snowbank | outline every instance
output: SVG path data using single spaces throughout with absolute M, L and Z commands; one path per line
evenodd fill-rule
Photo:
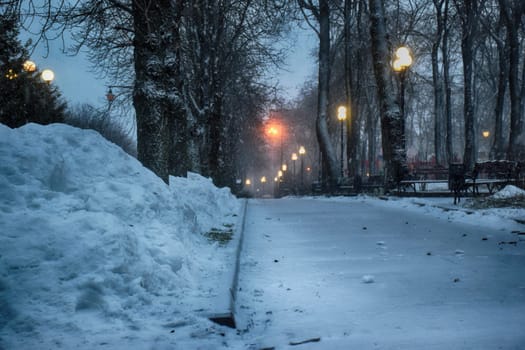
M 507 185 L 501 190 L 495 193 L 492 197 L 498 199 L 505 199 L 512 198 L 521 197 L 525 196 L 525 190 L 523 190 L 515 186 L 511 185 Z
M 159 343 L 158 326 L 192 312 L 192 299 L 214 287 L 202 284 L 208 275 L 220 273 L 225 267 L 217 245 L 211 244 L 202 234 L 217 226 L 236 224 L 240 204 L 227 189 L 216 189 L 209 180 L 192 173 L 186 178 L 171 178 L 169 187 L 137 161 L 93 131 L 83 130 L 60 124 L 45 126 L 30 124 L 18 129 L 10 129 L 0 123 L 0 347 L 23 349 L 90 348 L 102 344 L 112 348 L 142 348 L 141 344 Z

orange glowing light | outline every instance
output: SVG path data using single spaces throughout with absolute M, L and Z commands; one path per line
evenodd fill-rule
M 284 126 L 278 121 L 274 120 L 272 120 L 266 124 L 265 129 L 265 133 L 269 139 L 273 142 L 277 142 L 281 141 L 286 138 Z
M 267 133 L 272 136 L 276 136 L 279 135 L 279 129 L 275 126 L 271 125 L 273 126 L 269 126 L 267 130 Z

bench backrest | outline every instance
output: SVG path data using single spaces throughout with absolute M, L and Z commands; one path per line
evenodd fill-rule
M 448 179 L 449 174 L 447 168 L 438 166 L 433 167 L 423 167 L 414 169 L 412 176 L 417 179 L 424 180 L 444 180 Z
M 498 160 L 496 161 L 492 161 L 480 162 L 476 163 L 473 172 L 474 178 L 501 179 L 509 180 L 510 179 L 517 178 L 519 170 L 518 163 L 514 161 Z

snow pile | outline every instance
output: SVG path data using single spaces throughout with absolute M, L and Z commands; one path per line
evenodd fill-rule
M 201 235 L 217 225 L 236 223 L 240 204 L 227 189 L 216 189 L 209 180 L 192 173 L 187 179 L 171 177 L 172 185 L 168 186 L 133 158 L 95 132 L 58 124 L 47 126 L 32 124 L 13 130 L 0 124 L 0 347 L 25 349 L 32 348 L 93 348 L 94 344 L 108 344 L 110 349 L 130 347 L 141 348 L 140 343 L 150 344 L 151 337 L 156 337 L 158 325 L 192 311 L 192 300 L 214 286 L 203 286 L 202 281 L 224 269 L 223 262 L 216 258 L 219 248 Z M 129 340 L 129 345 L 122 341 L 113 342 L 119 338 Z
M 496 199 L 504 199 L 520 197 L 525 197 L 525 190 L 523 190 L 515 186 L 511 185 L 507 185 L 501 190 L 495 193 L 492 197 Z

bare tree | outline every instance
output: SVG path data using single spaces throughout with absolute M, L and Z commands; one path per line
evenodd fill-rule
M 377 87 L 378 102 L 380 107 L 383 155 L 385 162 L 387 180 L 396 182 L 400 180 L 407 171 L 404 121 L 391 86 L 390 53 L 388 47 L 386 26 L 383 5 L 381 0 L 369 0 L 369 7 L 371 24 L 370 29 L 372 49 L 372 56 Z
M 447 132 L 447 126 L 445 98 L 445 88 L 442 75 L 440 74 L 439 59 L 440 48 L 444 39 L 445 29 L 446 25 L 444 12 L 448 11 L 448 0 L 432 0 L 436 11 L 436 31 L 435 38 L 432 44 L 431 58 L 432 62 L 432 73 L 434 92 L 434 139 L 436 160 L 438 164 L 443 165 L 447 163 L 446 140 L 444 136 Z
M 520 85 L 519 77 L 520 55 L 520 43 L 519 32 L 522 25 L 525 14 L 525 4 L 520 0 L 499 0 L 500 8 L 506 28 L 509 59 L 509 77 L 508 81 L 509 85 L 510 101 L 510 129 L 508 153 L 508 158 L 512 160 L 517 160 L 525 158 L 525 132 L 524 127 L 525 123 L 523 114 L 524 110 L 525 82 L 525 73 Z M 523 65 L 525 69 L 525 59 Z
M 461 42 L 463 66 L 464 100 L 465 141 L 464 154 L 463 161 L 468 169 L 472 169 L 477 159 L 475 125 L 474 92 L 475 87 L 474 82 L 474 73 L 475 39 L 477 34 L 478 20 L 478 0 L 466 0 L 464 1 L 454 0 L 458 14 L 461 20 L 462 36 Z
M 312 0 L 298 0 L 299 5 L 308 21 L 307 11 L 313 16 L 319 25 L 319 29 L 312 25 L 311 26 L 315 31 L 319 38 L 319 48 L 318 99 L 318 107 L 316 125 L 317 138 L 319 143 L 323 161 L 323 167 L 327 173 L 327 183 L 330 188 L 334 188 L 337 184 L 338 174 L 337 157 L 331 140 L 327 121 L 329 114 L 328 108 L 329 104 L 330 66 L 330 5 L 328 0 L 319 0 L 318 5 L 314 4 Z
M 185 1 L 181 0 L 174 2 L 170 0 L 153 1 L 149 0 L 132 0 L 132 9 L 134 24 L 134 56 L 135 78 L 133 97 L 137 121 L 137 142 L 138 158 L 145 166 L 153 171 L 167 183 L 169 175 L 169 153 L 171 149 L 170 125 L 170 119 L 175 118 L 174 113 L 181 113 L 182 105 L 182 91 L 178 90 L 180 76 L 176 74 L 179 63 L 179 58 L 175 49 L 180 46 L 179 25 Z

